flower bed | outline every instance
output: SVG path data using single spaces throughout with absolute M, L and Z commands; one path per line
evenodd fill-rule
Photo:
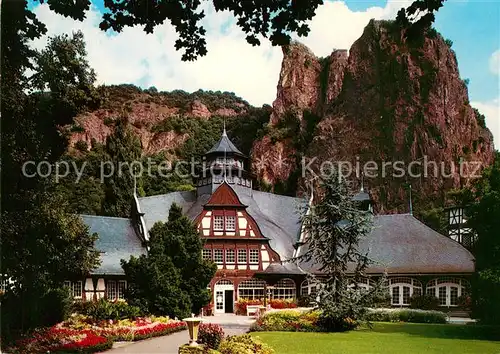
M 82 315 L 75 315 L 68 320 L 60 323 L 48 329 L 41 330 L 34 332 L 31 336 L 16 343 L 15 347 L 9 349 L 8 353 L 31 353 L 62 352 L 68 353 L 77 352 L 84 352 L 88 353 L 102 351 L 111 348 L 113 341 L 135 341 L 165 335 L 186 329 L 186 325 L 183 321 L 172 320 L 167 317 L 158 317 L 140 318 L 133 320 L 120 320 L 94 321 L 89 317 Z
M 242 298 L 237 301 L 235 307 L 236 308 L 235 313 L 238 315 L 247 315 L 247 305 L 262 305 L 264 304 L 263 300 L 251 300 Z M 293 300 L 285 300 L 271 299 L 268 303 L 272 309 L 282 309 L 297 308 L 297 303 Z
M 15 346 L 7 349 L 7 352 L 12 354 L 21 353 L 25 354 L 32 353 L 45 353 L 49 352 L 54 353 L 60 352 L 69 353 L 78 353 L 83 352 L 87 353 L 100 352 L 111 348 L 113 343 L 111 338 L 104 337 L 91 330 L 75 330 L 52 327 L 50 328 L 36 331 L 29 337 L 18 341 Z

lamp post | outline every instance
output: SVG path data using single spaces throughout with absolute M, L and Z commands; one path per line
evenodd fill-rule
M 183 321 L 187 324 L 189 332 L 190 339 L 189 344 L 189 346 L 198 346 L 197 340 L 198 338 L 198 334 L 199 326 L 202 320 L 202 319 L 198 317 L 194 317 L 194 314 L 192 314 L 192 317 L 183 319 Z

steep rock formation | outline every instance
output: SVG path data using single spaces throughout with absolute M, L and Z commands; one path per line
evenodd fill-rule
M 183 91 L 175 91 L 168 93 L 159 93 L 155 91 L 142 90 L 130 85 L 104 87 L 105 104 L 100 109 L 82 114 L 75 118 L 74 125 L 62 128 L 68 134 L 70 150 L 75 148 L 77 142 L 84 141 L 88 150 L 96 143 L 105 144 L 107 137 L 113 133 L 116 120 L 125 116 L 131 128 L 140 139 L 144 155 L 151 155 L 164 151 L 172 151 L 183 145 L 189 137 L 189 133 L 179 133 L 175 131 L 159 131 L 156 127 L 172 118 L 181 116 L 196 119 L 208 119 L 214 116 L 235 117 L 245 114 L 250 107 L 246 102 L 230 93 L 210 92 L 200 91 L 190 94 Z
M 347 53 L 334 51 L 319 75 L 316 64 L 313 71 L 303 65 L 304 58 L 310 58 L 310 51 L 296 44 L 285 50 L 277 97 L 273 105 L 274 111 L 270 131 L 282 124 L 287 108 L 311 111 L 321 115 L 321 120 L 307 146 L 301 151 L 294 150 L 293 137 L 275 144 L 265 137 L 256 143 L 253 150 L 254 170 L 264 182 L 275 185 L 292 176 L 286 172 L 300 169 L 298 156 L 316 160 L 311 166 L 317 169 L 325 161 L 345 161 L 355 166 L 358 161 L 361 167 L 370 160 L 378 164 L 377 177 L 365 179 L 375 200 L 378 212 L 408 211 L 406 183 L 411 183 L 416 204 L 423 206 L 431 202 L 443 202 L 445 191 L 469 183 L 475 164 L 489 165 L 494 157 L 492 135 L 484 125 L 484 117 L 470 107 L 466 84 L 460 79 L 455 55 L 441 36 L 431 29 L 421 41 L 406 42 L 400 30 L 389 22 L 370 21 L 360 38 L 352 45 L 347 59 Z M 408 166 L 413 161 L 435 161 L 439 171 L 434 176 L 434 165 L 429 165 L 427 177 L 415 178 L 408 176 Z M 277 166 L 273 161 L 285 151 L 295 156 L 295 166 Z M 406 171 L 403 177 L 394 177 L 394 164 L 400 160 Z M 459 173 L 459 161 L 469 161 L 470 173 Z M 290 80 L 290 72 L 296 78 L 307 77 L 307 86 Z M 382 162 L 392 163 L 382 179 Z M 413 175 L 425 172 L 414 163 Z M 263 151 L 269 163 L 254 163 L 262 157 Z M 301 179 L 298 186 L 305 187 L 305 180 Z M 440 166 L 449 177 L 443 177 Z M 350 178 L 357 180 L 354 173 Z M 300 97 L 304 90 L 304 100 Z

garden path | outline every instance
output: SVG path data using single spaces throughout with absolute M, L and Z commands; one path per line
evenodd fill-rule
M 115 343 L 112 349 L 105 353 L 120 354 L 128 353 L 147 354 L 159 353 L 166 354 L 178 354 L 178 348 L 182 345 L 188 343 L 189 335 L 187 331 L 181 331 L 170 335 L 129 343 L 127 342 Z M 205 323 L 215 323 L 222 326 L 226 335 L 236 335 L 246 333 L 254 320 L 252 317 L 242 316 L 237 316 L 233 314 L 223 314 L 203 318 Z

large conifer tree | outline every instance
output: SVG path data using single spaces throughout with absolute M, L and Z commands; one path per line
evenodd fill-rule
M 306 236 L 305 252 L 297 258 L 297 262 L 307 262 L 319 270 L 323 276 L 314 280 L 321 284 L 318 294 L 318 308 L 322 310 L 321 323 L 325 330 L 336 331 L 352 328 L 349 324 L 350 320 L 360 319 L 364 308 L 373 298 L 377 293 L 379 286 L 369 291 L 355 291 L 359 282 L 365 275 L 365 271 L 369 263 L 368 255 L 360 249 L 359 244 L 362 239 L 367 236 L 371 229 L 371 216 L 369 212 L 360 210 L 350 195 L 346 181 L 340 178 L 335 170 L 329 177 L 320 179 L 320 189 L 323 195 L 318 202 L 311 206 L 309 212 L 303 216 L 303 230 Z M 354 284 L 354 289 L 350 288 L 349 284 Z

